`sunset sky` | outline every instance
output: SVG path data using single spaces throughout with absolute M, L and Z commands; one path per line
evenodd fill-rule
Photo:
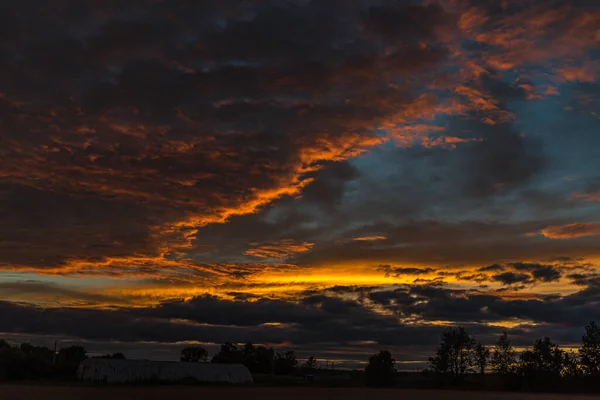
M 0 338 L 37 343 L 82 343 L 94 351 L 124 351 L 129 357 L 174 358 L 184 343 L 203 343 L 213 353 L 218 343 L 251 341 L 338 361 L 339 365 L 356 365 L 381 348 L 390 348 L 402 368 L 421 368 L 445 326 L 462 325 L 486 344 L 506 327 L 519 347 L 546 335 L 565 345 L 577 344 L 587 321 L 600 318 L 600 5 L 597 0 L 104 0 L 20 0 L 0 3 Z

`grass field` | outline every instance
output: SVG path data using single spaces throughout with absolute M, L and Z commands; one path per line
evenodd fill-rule
M 5 400 L 158 400 L 203 399 L 225 400 L 234 399 L 247 400 L 251 399 L 272 400 L 386 400 L 394 399 L 409 400 L 415 399 L 436 400 L 474 400 L 478 399 L 495 400 L 549 400 L 590 399 L 595 398 L 581 395 L 527 394 L 482 392 L 385 389 L 349 388 L 301 388 L 289 387 L 285 388 L 241 387 L 234 388 L 224 387 L 185 387 L 181 386 L 143 387 L 130 386 L 116 387 L 68 387 L 24 385 L 0 385 L 0 399 Z

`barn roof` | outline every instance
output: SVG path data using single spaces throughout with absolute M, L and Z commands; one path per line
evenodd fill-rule
M 244 365 L 236 364 L 190 363 L 165 361 L 132 360 L 89 358 L 82 362 L 78 368 L 77 375 L 78 379 L 113 382 L 129 382 L 155 380 L 173 381 L 192 378 L 202 382 L 249 383 L 253 381 L 251 373 Z

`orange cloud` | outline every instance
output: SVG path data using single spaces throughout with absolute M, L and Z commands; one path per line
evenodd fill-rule
M 452 150 L 456 148 L 456 144 L 466 143 L 473 142 L 478 142 L 483 139 L 477 138 L 464 138 L 449 136 L 442 136 L 435 138 L 429 139 L 422 142 L 423 147 L 428 148 L 439 147 L 446 148 Z
M 456 148 L 456 144 L 480 141 L 478 138 L 463 138 L 451 136 L 445 136 L 429 137 L 430 134 L 444 131 L 445 127 L 436 125 L 420 124 L 414 124 L 392 128 L 388 129 L 388 134 L 397 146 L 404 148 L 420 145 L 428 149 L 436 147 L 446 148 L 452 150 Z
M 584 200 L 590 202 L 600 202 L 600 190 L 599 192 L 587 193 L 576 193 L 571 196 L 573 199 Z
M 502 109 L 496 99 L 491 95 L 480 89 L 471 86 L 463 85 L 459 85 L 453 90 L 458 94 L 465 97 L 469 101 L 473 108 L 483 113 L 485 115 L 482 119 L 483 122 L 490 125 L 494 125 L 497 123 L 505 123 L 514 119 L 514 115 L 510 112 Z
M 471 51 L 458 47 L 453 53 L 460 58 L 462 72 L 468 71 L 476 79 L 483 73 L 487 74 L 487 68 L 479 67 L 475 70 L 471 65 L 486 66 L 494 70 L 515 72 L 520 75 L 523 71 L 522 67 L 528 65 L 538 65 L 553 70 L 562 79 L 590 82 L 596 79 L 600 70 L 596 61 L 585 60 L 586 52 L 597 48 L 600 38 L 600 11 L 569 4 L 552 5 L 545 2 L 527 2 L 521 8 L 521 1 L 508 0 L 502 3 L 506 6 L 517 5 L 520 11 L 506 13 L 500 16 L 489 8 L 477 1 L 464 1 L 442 0 L 444 4 L 460 16 L 457 25 L 463 38 L 485 44 L 486 50 Z M 582 62 L 575 66 L 565 66 L 565 60 Z M 480 100 L 478 107 L 483 106 Z
M 542 99 L 544 96 L 538 93 L 536 93 L 535 88 L 532 84 L 520 84 L 519 87 L 525 91 L 527 100 L 533 100 Z
M 367 236 L 363 237 L 358 237 L 352 239 L 355 241 L 374 241 L 385 240 L 388 238 L 385 236 Z
M 259 258 L 268 259 L 285 259 L 297 253 L 305 252 L 309 250 L 313 247 L 314 243 L 308 242 L 297 242 L 290 239 L 277 242 L 258 243 L 254 242 L 250 243 L 253 248 L 246 250 L 243 254 Z
M 459 16 L 458 26 L 461 30 L 467 32 L 471 32 L 478 29 L 486 23 L 489 19 L 481 9 L 474 7 L 467 10 Z
M 546 237 L 552 239 L 571 239 L 585 237 L 596 236 L 600 235 L 600 222 L 586 222 L 584 223 L 576 223 L 561 225 L 550 226 L 540 231 L 541 234 Z
M 415 124 L 413 125 L 401 126 L 388 129 L 388 133 L 397 146 L 405 148 L 414 146 L 414 145 L 428 140 L 428 134 L 438 132 L 442 132 L 446 129 L 442 126 L 423 124 Z
M 596 81 L 600 72 L 600 62 L 590 62 L 577 66 L 569 66 L 557 68 L 556 71 L 558 73 L 568 81 L 583 82 L 591 83 Z

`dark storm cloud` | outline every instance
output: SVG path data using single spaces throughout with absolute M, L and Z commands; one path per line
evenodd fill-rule
M 545 165 L 545 156 L 542 150 L 542 144 L 539 139 L 523 136 L 513 124 L 509 122 L 490 126 L 475 119 L 458 121 L 460 128 L 474 133 L 480 136 L 484 135 L 482 141 L 476 142 L 462 150 L 462 160 L 465 170 L 465 189 L 468 194 L 479 197 L 485 197 L 516 189 L 530 182 L 538 174 L 542 171 Z
M 538 144 L 530 144 L 530 140 L 521 137 L 517 131 L 510 131 L 499 129 L 496 135 L 475 146 L 476 155 L 473 160 L 467 167 L 471 171 L 477 171 L 468 183 L 468 190 L 475 195 L 488 195 L 498 192 L 498 187 L 513 188 L 529 181 L 535 174 L 539 173 L 543 165 L 543 157 L 539 152 Z M 532 146 L 532 151 L 528 148 Z
M 526 263 L 513 263 L 509 265 L 515 269 L 519 271 L 529 271 L 534 279 L 539 281 L 546 282 L 551 282 L 559 280 L 561 277 L 561 272 L 554 266 L 550 265 L 546 265 Z
M 328 288 L 325 289 L 326 291 L 330 291 L 334 293 L 342 294 L 347 293 L 358 293 L 369 292 L 374 290 L 378 288 L 377 286 L 356 286 L 358 285 L 350 286 L 343 286 L 338 285 Z
M 316 204 L 325 214 L 336 215 L 352 183 L 364 174 L 346 160 L 383 141 L 376 129 L 401 133 L 404 125 L 433 118 L 440 107 L 453 116 L 441 137 L 475 141 L 453 150 L 464 168 L 463 185 L 446 195 L 457 204 L 464 188 L 477 199 L 522 188 L 546 167 L 538 141 L 520 134 L 509 117 L 512 101 L 522 101 L 533 81 L 522 78 L 509 84 L 499 70 L 486 65 L 486 73 L 462 85 L 450 79 L 441 92 L 423 96 L 424 84 L 448 80 L 447 61 L 454 50 L 448 44 L 456 39 L 458 14 L 448 13 L 439 4 L 391 1 L 329 2 L 202 2 L 170 4 L 166 2 L 90 2 L 76 5 L 62 1 L 31 8 L 20 2 L 3 4 L 4 40 L 0 49 L 2 105 L 2 180 L 35 189 L 43 196 L 49 191 L 67 200 L 55 202 L 50 212 L 81 224 L 68 245 L 60 222 L 38 219 L 11 248 L 26 248 L 51 235 L 51 244 L 37 254 L 7 249 L 6 263 L 39 267 L 63 265 L 71 260 L 103 260 L 110 256 L 124 259 L 133 254 L 165 260 L 193 242 L 199 261 L 218 262 L 246 252 L 250 241 L 331 239 L 343 229 L 335 225 L 328 232 L 307 209 Z M 415 187 L 443 181 L 439 174 L 429 180 L 409 182 L 401 190 L 412 190 L 416 195 L 388 201 L 387 194 L 339 214 L 345 221 L 389 212 L 406 217 L 426 212 L 435 193 L 424 193 Z M 273 224 L 252 215 L 231 228 L 240 240 L 219 241 L 210 230 L 193 240 L 196 227 L 251 213 L 283 196 L 303 197 Z M 337 257 L 342 250 L 357 259 L 396 253 L 398 248 L 351 243 L 330 249 Z M 414 253 L 416 259 L 459 258 L 444 247 Z M 522 6 L 500 11 L 496 6 L 483 8 L 493 19 L 519 13 Z M 136 209 L 112 213 L 125 227 L 108 226 L 106 214 L 95 208 L 118 209 Z M 24 209 L 5 225 L 6 232 L 15 231 L 30 210 Z M 466 104 L 439 104 L 451 91 Z M 489 260 L 505 252 L 511 245 L 503 243 L 490 252 Z M 329 249 L 315 244 L 313 260 Z M 12 197 L 31 196 L 11 185 Z M 475 248 L 475 263 L 485 261 Z M 520 249 L 514 256 L 528 255 L 528 249 Z M 388 245 L 396 244 L 393 227 Z M 69 207 L 78 202 L 98 205 Z M 541 245 L 529 247 L 532 253 L 540 251 Z M 434 164 L 444 157 L 435 152 Z
M 492 280 L 500 282 L 505 285 L 510 285 L 520 283 L 531 283 L 532 281 L 530 275 L 525 273 L 508 272 L 504 272 L 492 276 Z
M 152 253 L 155 245 L 149 227 L 154 221 L 134 203 L 127 200 L 111 200 L 100 198 L 82 198 L 58 192 L 41 191 L 24 185 L 0 183 L 0 217 L 4 223 L 0 227 L 0 263 L 18 264 L 22 263 L 38 266 L 50 266 L 58 264 L 71 257 L 85 259 L 99 253 L 105 256 L 116 256 L 130 253 L 136 249 Z
M 141 316 L 144 312 L 121 310 L 60 309 L 44 310 L 33 307 L 0 302 L 2 313 L 13 322 L 0 322 L 0 330 L 4 332 L 47 334 L 63 334 L 91 340 L 103 340 L 118 338 L 123 341 L 152 341 L 171 342 L 189 340 L 197 340 L 220 343 L 224 341 L 247 341 L 274 343 L 291 342 L 295 344 L 322 343 L 374 340 L 383 345 L 390 344 L 405 344 L 434 343 L 439 333 L 436 327 L 399 325 L 394 319 L 381 316 L 355 305 L 344 305 L 344 301 L 337 299 L 323 299 L 309 298 L 299 305 L 289 304 L 281 304 L 283 310 L 297 310 L 298 321 L 282 326 L 264 325 L 222 325 L 194 324 L 196 320 L 186 321 L 179 321 L 172 318 L 178 318 L 183 314 L 176 310 L 171 314 L 160 318 L 147 316 Z M 235 312 L 227 322 L 234 322 L 241 309 L 248 310 L 249 303 L 238 302 Z M 262 304 L 256 307 L 257 311 L 261 309 L 265 312 L 273 311 L 276 307 L 268 306 L 264 309 Z M 92 326 L 79 321 L 92 319 L 97 322 Z M 263 314 L 262 322 L 272 321 Z M 306 311 L 313 311 L 312 317 Z M 152 314 L 152 310 L 147 310 L 147 314 Z
M 532 274 L 534 278 L 544 282 L 549 282 L 558 281 L 561 277 L 561 272 L 550 266 L 545 266 L 547 267 L 542 267 L 533 271 Z
M 398 315 L 406 317 L 418 317 L 427 320 L 450 320 L 460 322 L 487 320 L 495 318 L 481 313 L 481 309 L 498 299 L 494 296 L 478 294 L 475 290 L 471 296 L 469 291 L 450 289 L 444 287 L 428 285 L 414 286 L 400 288 L 389 291 L 378 291 L 369 294 L 369 299 L 377 304 L 381 305 Z
M 386 276 L 399 277 L 405 275 L 419 275 L 430 274 L 436 271 L 432 268 L 418 268 L 396 267 L 388 265 L 381 265 L 377 267 L 378 271 L 384 272 Z
M 520 284 L 521 288 L 524 288 L 523 284 L 544 283 L 556 282 L 561 278 L 563 274 L 562 270 L 572 270 L 573 266 L 563 265 L 548 265 L 536 263 L 529 263 L 518 262 L 514 263 L 509 263 L 505 265 L 495 264 L 485 267 L 480 267 L 477 271 L 481 272 L 481 281 L 489 280 L 499 282 L 505 285 L 515 285 Z M 491 275 L 484 274 L 488 272 L 498 272 Z M 459 273 L 457 277 L 464 280 Z
M 503 271 L 507 268 L 505 266 L 497 264 L 493 264 L 488 266 L 482 267 L 477 269 L 478 272 L 494 272 Z
M 325 243 L 317 242 L 311 251 L 298 254 L 288 261 L 300 264 L 327 263 L 346 261 L 363 262 L 372 265 L 373 261 L 438 265 L 442 262 L 450 268 L 466 264 L 486 264 L 492 262 L 509 262 L 521 259 L 536 259 L 542 255 L 547 258 L 569 254 L 590 257 L 596 253 L 596 246 L 590 242 L 560 241 L 553 244 L 534 236 L 526 236 L 530 232 L 535 231 L 545 224 L 539 221 L 517 223 L 468 221 L 448 222 L 429 220 L 410 220 L 405 223 L 396 224 L 386 221 L 366 225 L 359 228 L 351 228 L 343 232 L 344 237 L 357 237 L 368 236 L 374 233 L 387 236 L 387 240 L 373 243 L 365 242 L 347 242 Z
M 169 343 L 188 340 L 198 340 L 207 342 L 240 341 L 250 340 L 260 342 L 318 346 L 322 343 L 345 344 L 354 341 L 369 341 L 384 345 L 433 345 L 441 329 L 426 322 L 447 321 L 467 326 L 485 342 L 491 342 L 500 329 L 486 324 L 510 320 L 533 322 L 544 327 L 528 327 L 526 323 L 512 330 L 522 343 L 543 332 L 559 332 L 562 340 L 574 336 L 562 328 L 566 324 L 580 327 L 592 319 L 600 319 L 597 304 L 600 299 L 599 287 L 591 285 L 573 294 L 565 296 L 554 295 L 531 299 L 507 299 L 475 290 L 462 290 L 430 285 L 403 285 L 394 289 L 384 290 L 371 287 L 342 290 L 343 295 L 362 293 L 366 295 L 358 300 L 339 298 L 332 290 L 329 295 L 309 293 L 295 301 L 256 299 L 249 301 L 245 299 L 227 300 L 206 295 L 188 300 L 164 302 L 154 307 L 105 309 L 59 308 L 46 309 L 6 302 L 0 302 L 3 317 L 0 321 L 0 331 L 13 333 L 66 335 L 86 340 L 157 341 Z M 371 309 L 372 304 L 394 314 L 384 315 Z M 399 317 L 423 322 L 409 325 L 400 322 Z M 82 320 L 93 320 L 96 324 L 81 324 Z
M 357 178 L 360 173 L 356 167 L 347 162 L 340 162 L 329 165 L 314 174 L 312 182 L 306 186 L 302 193 L 302 199 L 307 202 L 319 204 L 327 210 L 333 210 L 340 202 L 346 190 L 348 182 Z
M 329 319 L 335 314 L 342 316 L 355 315 L 357 324 L 361 324 L 360 320 L 378 319 L 375 315 L 360 308 L 359 304 L 353 301 L 345 301 L 337 298 L 320 295 L 312 295 L 303 298 L 299 304 L 281 300 L 260 299 L 254 302 L 230 301 L 208 296 L 198 297 L 188 301 L 173 301 L 163 303 L 155 308 L 140 310 L 138 314 L 142 316 L 160 318 L 175 318 L 217 325 L 228 325 L 247 326 L 258 325 L 270 322 L 278 322 L 292 324 L 323 323 Z
M 473 273 L 469 271 L 461 271 L 453 275 L 457 277 L 457 279 L 465 281 L 472 281 L 481 283 L 482 282 L 488 281 L 489 279 L 488 275 L 481 273 Z
M 474 290 L 468 291 L 441 287 L 421 286 L 415 286 L 386 291 L 378 291 L 369 294 L 369 299 L 374 302 L 401 316 L 410 317 L 418 317 L 428 320 L 434 320 L 453 321 L 456 325 L 471 322 L 487 323 L 495 321 L 503 321 L 515 319 L 550 324 L 559 324 L 567 323 L 572 326 L 583 326 L 590 320 L 597 320 L 600 316 L 596 307 L 600 295 L 597 287 L 591 286 L 579 292 L 565 296 L 545 296 L 535 299 L 518 299 L 514 300 L 506 299 Z
M 398 39 L 407 35 L 411 35 L 416 40 L 428 39 L 434 35 L 434 29 L 447 24 L 449 20 L 447 13 L 441 5 L 436 3 L 432 3 L 426 6 L 421 6 L 409 4 L 404 4 L 401 2 L 391 2 L 393 3 L 370 7 L 362 14 L 362 21 L 366 29 L 371 32 L 378 35 L 385 40 L 395 44 Z M 433 21 L 436 23 L 431 23 L 423 24 L 423 21 Z
M 86 248 L 86 258 L 100 259 L 133 254 L 153 256 L 176 249 L 190 239 L 189 230 L 213 222 L 222 222 L 232 215 L 248 214 L 282 196 L 299 194 L 310 178 L 316 178 L 306 187 L 305 198 L 330 210 L 338 203 L 345 184 L 358 172 L 344 161 L 383 140 L 372 132 L 404 109 L 407 120 L 435 106 L 435 102 L 419 101 L 420 74 L 434 74 L 447 54 L 445 47 L 423 48 L 419 42 L 438 38 L 438 29 L 452 19 L 440 7 L 396 4 L 388 11 L 364 1 L 348 4 L 344 2 L 311 2 L 296 5 L 273 2 L 202 2 L 169 4 L 165 2 L 90 2 L 77 5 L 62 1 L 50 3 L 34 2 L 2 4 L 5 37 L 0 48 L 3 142 L 1 174 L 3 181 L 36 189 L 7 188 L 10 196 L 21 198 L 23 190 L 38 190 L 44 197 L 49 190 L 71 202 L 106 203 L 105 209 L 117 209 L 123 204 L 136 204 L 132 215 L 142 226 L 122 230 L 130 249 L 121 248 L 118 230 L 105 227 L 102 221 L 86 221 L 90 214 L 101 215 L 104 211 L 55 203 L 53 211 L 65 221 L 80 221 L 90 232 L 109 231 L 106 241 L 96 242 L 74 232 L 75 245 L 53 243 L 44 254 L 28 256 L 15 253 L 4 261 L 16 265 L 55 266 L 83 256 L 72 248 Z M 35 243 L 47 233 L 61 239 L 60 222 L 40 223 L 32 225 L 18 247 Z M 399 27 L 376 21 L 390 11 L 411 23 Z M 5 227 L 8 232 L 21 224 L 17 213 Z M 393 39 L 397 44 L 391 52 L 383 52 L 382 43 Z M 404 82 L 410 75 L 411 83 L 390 86 L 390 82 Z M 26 214 L 32 212 L 25 203 L 20 206 Z M 318 172 L 322 164 L 331 165 Z
M 591 274 L 587 274 L 576 273 L 567 275 L 568 278 L 572 280 L 572 283 L 577 284 L 575 285 L 583 286 L 600 287 L 600 274 L 593 273 Z
M 197 340 L 200 336 L 215 342 L 222 340 L 237 340 L 242 331 L 236 328 L 208 327 L 197 326 L 165 320 L 156 320 L 139 318 L 135 319 L 128 313 L 120 311 L 114 311 L 83 309 L 70 309 L 66 308 L 44 310 L 29 306 L 18 306 L 8 303 L 1 303 L 0 307 L 4 315 L 10 318 L 11 322 L 2 322 L 2 330 L 6 332 L 48 334 L 64 334 L 85 339 L 105 340 L 115 338 L 124 341 L 156 341 L 169 342 L 185 340 Z M 265 329 L 259 327 L 244 328 L 243 334 L 254 339 Z M 95 320 L 95 324 L 82 324 L 81 321 Z M 277 338 L 277 332 L 273 332 L 273 336 Z
M 362 286 L 358 285 L 348 286 L 338 285 L 334 286 L 321 289 L 310 289 L 305 291 L 300 294 L 305 297 L 320 295 L 340 296 L 354 295 L 358 296 L 358 300 L 363 300 L 373 292 L 379 289 L 379 286 Z

